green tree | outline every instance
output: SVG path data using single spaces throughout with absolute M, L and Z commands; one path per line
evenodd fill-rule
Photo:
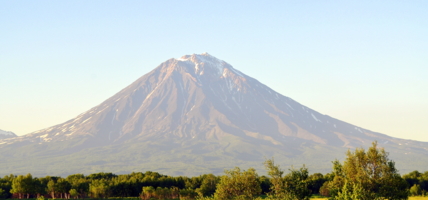
M 35 178 L 33 181 L 33 192 L 36 194 L 37 198 L 46 193 L 45 188 L 45 186 L 39 178 Z
M 202 182 L 200 187 L 196 189 L 196 191 L 199 195 L 200 196 L 210 196 L 214 194 L 216 190 L 216 186 L 218 182 L 218 178 L 215 175 L 211 174 L 206 174 L 208 175 L 204 175 L 200 178 L 202 178 Z
M 41 196 L 37 197 L 37 199 L 35 200 L 46 200 L 44 196 Z
M 3 199 L 7 198 L 6 191 L 1 188 L 0 189 L 0 199 Z
M 349 184 L 349 182 L 347 181 L 345 181 L 344 185 L 338 192 L 334 199 L 347 200 L 351 200 L 370 199 L 377 199 L 376 197 L 372 196 L 366 196 L 371 194 L 367 194 L 362 187 L 361 184 Z
M 69 192 L 70 196 L 75 199 L 78 198 L 79 194 L 77 190 L 75 189 L 70 189 Z
M 373 142 L 371 147 L 366 152 L 363 148 L 358 148 L 352 153 L 349 149 L 346 155 L 346 159 L 342 165 L 337 160 L 333 162 L 333 172 L 334 178 L 326 184 L 326 188 L 328 188 L 330 197 L 331 195 L 333 199 L 368 199 L 372 200 L 377 199 L 387 199 L 391 200 L 396 199 L 408 199 L 408 195 L 407 184 L 403 178 L 399 175 L 394 162 L 388 158 L 388 153 L 382 148 L 378 148 L 377 142 Z M 358 194 L 358 197 L 352 197 L 353 194 Z
M 409 173 L 402 176 L 407 182 L 408 182 L 409 186 L 412 186 L 416 184 L 420 184 L 420 180 L 422 175 L 423 174 L 416 170 L 414 171 L 413 171 Z
M 214 195 L 215 198 L 223 200 L 232 199 L 253 199 L 261 193 L 261 189 L 260 184 L 258 180 L 258 175 L 254 169 L 250 168 L 246 171 L 242 171 L 237 166 L 235 169 L 229 170 L 225 170 L 226 175 L 222 176 L 218 185 L 217 184 L 217 189 Z
M 53 199 L 55 199 L 56 186 L 55 181 L 51 179 L 47 184 L 46 192 L 50 194 Z
M 169 189 L 165 187 L 166 188 L 162 187 L 157 187 L 155 191 L 154 192 L 154 196 L 159 199 L 162 200 L 167 199 L 170 195 L 170 191 Z
M 409 173 L 402 176 L 405 179 L 409 186 L 414 186 L 412 185 L 418 184 L 421 188 L 422 191 L 427 191 L 428 189 L 428 171 L 422 173 L 418 171 L 413 171 Z
M 15 180 L 15 175 L 11 174 L 9 175 L 7 175 L 2 178 L 0 178 L 0 188 L 1 188 L 3 192 L 0 194 L 0 198 L 4 199 L 13 197 L 11 196 L 13 195 L 9 192 L 12 190 L 12 182 L 14 178 Z
M 30 195 L 34 193 L 35 192 L 34 189 L 35 189 L 34 185 L 34 181 L 32 175 L 30 173 L 25 176 L 24 177 L 24 193 L 28 194 L 27 195 L 27 200 L 30 196 Z
M 186 188 L 188 189 L 181 189 L 179 192 L 179 199 L 182 200 L 195 199 L 196 195 L 197 196 L 199 195 L 195 192 L 196 191 L 190 188 Z
M 146 186 L 142 188 L 141 198 L 144 200 L 147 200 L 153 197 L 155 193 L 155 191 L 154 187 L 150 186 Z
M 106 180 L 110 180 L 115 177 L 116 177 L 118 176 L 112 173 L 109 173 L 101 172 L 99 173 L 91 174 L 87 176 L 88 179 L 95 180 L 99 180 L 103 179 Z M 77 176 L 81 176 L 79 175 L 77 174 Z
M 177 187 L 173 186 L 170 190 L 170 197 L 171 199 L 175 199 L 179 198 L 180 194 L 180 189 Z
M 12 189 L 10 191 L 11 194 L 18 194 L 18 198 L 21 199 L 22 199 L 24 191 L 25 191 L 24 188 L 24 183 L 23 178 L 25 178 L 21 175 L 19 175 L 19 176 L 14 179 L 13 178 L 12 185 Z
M 286 197 L 291 200 L 308 200 L 311 195 L 311 193 L 308 187 L 309 185 L 310 180 L 308 178 L 308 169 L 304 166 L 298 170 L 294 169 L 290 169 L 290 173 L 285 176 L 284 179 L 284 190 L 286 194 Z
M 12 180 L 12 188 L 10 192 L 13 194 L 18 194 L 18 196 L 21 200 L 23 198 L 26 193 L 27 197 L 28 198 L 29 198 L 31 193 L 32 193 L 34 188 L 33 185 L 33 179 L 31 174 L 27 174 L 26 176 L 19 175 L 19 176 Z
M 294 169 L 290 169 L 290 173 L 283 176 L 284 172 L 285 171 L 281 170 L 279 165 L 275 165 L 273 159 L 265 160 L 265 167 L 267 168 L 268 174 L 271 177 L 270 182 L 272 183 L 271 190 L 271 194 L 268 196 L 273 199 L 302 200 L 310 199 L 311 193 L 308 187 L 310 182 L 308 173 L 308 169 L 304 166 L 298 170 Z
M 95 179 L 94 181 L 93 179 L 89 186 L 89 190 L 93 198 L 103 198 L 108 197 L 108 185 L 106 180 L 102 179 L 99 180 Z
M 185 188 L 188 188 L 195 189 L 201 186 L 202 182 L 201 184 L 202 180 L 201 177 L 194 177 L 190 178 L 189 177 L 186 181 L 185 179 Z
M 85 178 L 81 178 L 81 179 L 76 180 L 71 183 L 72 184 L 72 188 L 77 190 L 80 196 L 84 198 L 89 192 L 89 183 Z
M 56 184 L 57 185 L 56 189 L 57 187 L 57 192 L 60 193 L 61 197 L 62 198 L 66 198 L 67 200 L 68 196 L 68 192 L 69 192 L 71 188 L 71 184 L 65 179 L 62 178 L 58 179 L 58 180 Z
M 419 179 L 419 183 L 421 187 L 422 190 L 424 191 L 428 191 L 428 171 L 424 171 L 426 172 L 422 173 Z
M 265 161 L 264 164 L 268 172 L 268 174 L 270 177 L 270 181 L 272 185 L 271 188 L 271 192 L 270 196 L 277 198 L 283 198 L 285 197 L 284 184 L 283 177 L 284 171 L 280 169 L 280 167 L 279 165 L 275 165 L 274 160 L 273 158 Z
M 309 185 L 308 188 L 311 192 L 311 194 L 319 194 L 320 192 L 320 190 L 323 185 L 327 180 L 327 179 L 323 174 L 319 173 L 314 173 L 308 177 L 309 181 Z
M 421 188 L 419 184 L 417 184 L 413 185 L 410 189 L 410 194 L 413 196 L 418 196 L 422 194 L 422 192 Z

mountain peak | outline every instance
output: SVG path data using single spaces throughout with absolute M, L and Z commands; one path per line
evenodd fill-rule
M 0 129 L 0 135 L 8 135 L 15 136 L 17 135 L 12 132 L 10 131 L 5 131 Z
M 0 129 L 0 139 L 4 139 L 9 138 L 16 137 L 18 136 L 14 133 L 10 131 L 5 131 Z
M 175 60 L 183 62 L 189 62 L 193 65 L 195 72 L 196 75 L 205 75 L 207 70 L 211 75 L 214 71 L 214 75 L 218 77 L 226 77 L 232 72 L 238 76 L 244 77 L 244 75 L 240 72 L 234 69 L 230 64 L 211 55 L 206 52 L 199 54 L 185 55 L 178 59 Z
M 197 58 L 209 58 L 214 59 L 219 61 L 223 61 L 213 56 L 206 52 L 204 52 L 200 54 L 194 54 L 196 53 L 189 55 L 185 55 L 181 57 L 178 59 L 176 60 L 190 60 L 194 61 Z

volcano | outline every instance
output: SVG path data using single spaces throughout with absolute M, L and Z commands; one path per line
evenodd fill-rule
M 423 170 L 428 162 L 428 143 L 395 138 L 365 129 L 320 113 L 276 92 L 253 78 L 236 69 L 226 62 L 212 56 L 207 53 L 182 56 L 178 59 L 173 58 L 166 61 L 119 92 L 99 105 L 66 122 L 22 136 L 0 140 L 0 158 L 2 162 L 0 169 L 0 176 L 12 173 L 40 175 L 65 175 L 77 173 L 92 173 L 101 172 L 128 173 L 134 171 L 153 171 L 173 175 L 198 175 L 204 173 L 222 173 L 225 168 L 240 167 L 253 167 L 262 171 L 264 159 L 274 157 L 277 163 L 284 167 L 306 165 L 311 172 L 330 172 L 332 160 L 343 158 L 347 149 L 370 146 L 375 140 L 391 154 L 401 172 Z

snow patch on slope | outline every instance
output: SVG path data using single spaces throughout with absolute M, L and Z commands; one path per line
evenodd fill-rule
M 322 122 L 322 121 L 317 118 L 316 117 L 312 112 L 311 115 L 315 121 Z

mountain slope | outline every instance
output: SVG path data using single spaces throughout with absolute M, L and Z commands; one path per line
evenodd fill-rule
M 18 136 L 14 133 L 10 131 L 5 131 L 0 129 L 0 140 L 3 139 L 11 138 L 16 137 Z
M 31 168 L 37 173 L 48 174 L 45 169 L 52 169 L 51 174 L 84 173 L 103 171 L 112 171 L 119 172 L 152 170 L 172 174 L 195 175 L 199 173 L 222 172 L 224 167 L 229 168 L 235 166 L 251 166 L 260 169 L 264 158 L 273 156 L 284 166 L 307 164 L 312 170 L 326 172 L 330 170 L 330 160 L 343 157 L 346 149 L 369 145 L 372 141 L 376 140 L 397 158 L 403 160 L 414 160 L 418 157 L 426 157 L 428 144 L 420 142 L 398 139 L 364 129 L 319 113 L 295 101 L 276 92 L 254 79 L 233 68 L 230 64 L 205 53 L 184 56 L 179 59 L 170 59 L 99 105 L 64 123 L 19 137 L 0 141 L 0 152 L 5 155 L 17 155 L 18 159 L 8 158 L 7 165 L 9 170 L 21 171 L 30 170 L 19 160 L 26 157 L 27 164 L 32 163 L 32 159 L 45 158 L 54 164 L 46 168 Z M 402 170 L 414 170 L 427 164 L 428 159 L 418 159 L 419 165 L 414 162 L 396 163 Z M 0 173 L 11 173 L 0 168 Z M 80 166 L 69 165 L 74 162 Z

